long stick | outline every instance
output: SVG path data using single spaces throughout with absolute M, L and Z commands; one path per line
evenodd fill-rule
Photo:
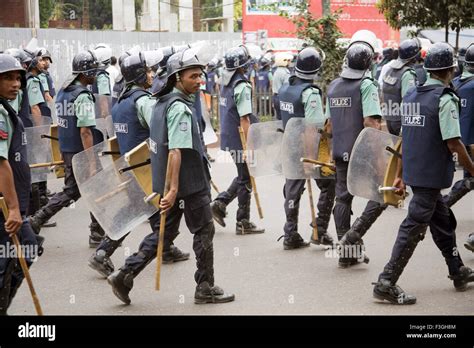
M 218 188 L 212 180 L 210 180 L 210 183 L 212 187 L 217 193 L 218 195 L 220 192 Z
M 43 316 L 43 312 L 31 278 L 28 267 L 22 253 L 18 238 L 16 234 L 12 234 L 11 237 L 15 245 L 18 255 L 20 265 L 27 281 L 36 311 L 39 316 Z M 5 201 L 3 197 L 0 200 L 1 208 L 6 221 L 8 219 L 9 211 Z
M 160 282 L 162 259 L 165 228 L 166 220 L 166 214 L 161 214 L 160 219 L 159 240 L 157 250 L 157 261 L 156 278 L 156 282 L 155 287 L 158 292 L 160 289 Z M 170 185 L 171 171 L 171 164 L 173 155 L 170 151 L 168 155 L 168 160 L 166 174 L 165 184 L 163 197 L 165 197 L 168 193 Z
M 312 220 L 313 234 L 313 240 L 317 240 L 319 239 L 318 234 L 314 205 L 312 189 L 311 183 L 311 179 L 307 179 L 306 182 L 307 182 L 309 199 L 311 215 Z
M 33 164 L 30 165 L 30 169 L 37 168 L 48 167 L 53 166 L 60 165 L 64 164 L 64 161 L 54 161 L 52 162 L 41 163 Z
M 263 219 L 263 212 L 261 207 L 258 193 L 255 180 L 253 176 L 250 176 L 251 185 L 253 190 L 254 195 L 260 219 Z M 239 127 L 239 131 L 243 150 L 244 152 L 247 150 L 246 143 L 245 134 L 242 127 Z M 247 167 L 248 169 L 248 163 L 246 163 Z

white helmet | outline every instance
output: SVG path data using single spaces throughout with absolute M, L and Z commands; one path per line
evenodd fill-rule
M 94 51 L 95 56 L 96 56 L 98 61 L 104 66 L 106 66 L 110 64 L 112 53 L 110 46 L 104 43 L 100 43 L 95 46 Z
M 379 51 L 380 49 L 378 40 L 376 36 L 372 31 L 363 29 L 354 33 L 350 40 L 349 45 L 349 46 L 356 42 L 362 42 L 366 43 L 373 49 L 374 53 Z

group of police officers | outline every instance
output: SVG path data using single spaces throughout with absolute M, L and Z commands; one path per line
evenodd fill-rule
M 96 249 L 89 261 L 89 266 L 106 277 L 114 293 L 122 302 L 129 304 L 134 279 L 156 256 L 162 214 L 166 214 L 162 262 L 169 263 L 187 260 L 191 256 L 174 245 L 183 213 L 188 230 L 193 234 L 193 248 L 196 257 L 195 304 L 232 302 L 235 297 L 215 284 L 213 251 L 214 221 L 225 228 L 226 208 L 237 197 L 236 235 L 265 233 L 250 218 L 252 183 L 242 141 L 247 136 L 251 124 L 257 121 L 252 111 L 253 89 L 249 72 L 252 58 L 244 44 L 225 52 L 223 70 L 216 72 L 220 61 L 202 62 L 191 46 L 175 46 L 152 51 L 131 49 L 118 58 L 122 77 L 111 87 L 107 70 L 111 59 L 111 48 L 101 43 L 93 49 L 79 52 L 72 61 L 72 73 L 56 94 L 48 68 L 53 61 L 50 53 L 44 47 L 32 52 L 22 49 L 10 49 L 0 55 L 0 189 L 10 213 L 0 217 L 0 240 L 2 246 L 9 247 L 11 234 L 18 234 L 22 245 L 36 246 L 39 253 L 25 256 L 29 266 L 41 254 L 43 239 L 40 233 L 42 227 L 56 225 L 49 220 L 57 213 L 81 197 L 72 166 L 72 157 L 104 140 L 104 135 L 96 130 L 95 95 L 106 95 L 114 98 L 112 115 L 121 156 L 148 140 L 149 144 L 153 191 L 161 195 L 160 210 L 149 218 L 151 232 L 140 244 L 137 251 L 126 259 L 123 266 L 116 271 L 110 257 L 128 235 L 116 240 L 109 238 L 91 213 L 89 244 Z M 453 79 L 457 66 L 455 54 L 451 46 L 444 43 L 434 43 L 424 54 L 424 78 L 421 84 L 414 65 L 421 60 L 422 48 L 418 38 L 405 40 L 400 45 L 398 58 L 389 62 L 381 77 L 383 83 L 379 86 L 374 78 L 376 55 L 375 35 L 367 30 L 355 34 L 348 47 L 340 75 L 328 86 L 326 96 L 316 84 L 324 61 L 324 53 L 313 47 L 306 47 L 298 53 L 293 74 L 288 68 L 291 57 L 280 57 L 272 77 L 274 100 L 284 132 L 291 118 L 301 118 L 319 125 L 324 135 L 332 139 L 332 167 L 323 168 L 316 183 L 320 190 L 316 220 L 318 239 L 311 235 L 310 243 L 336 247 L 327 230 L 333 213 L 338 241 L 339 267 L 347 268 L 362 262 L 369 263 L 362 238 L 388 206 L 374 201 L 368 202 L 361 216 L 351 223 L 353 195 L 348 190 L 348 166 L 355 141 L 364 128 L 382 129 L 382 117 L 390 133 L 402 137 L 401 155 L 393 187 L 402 194 L 408 184 L 413 192 L 407 216 L 401 223 L 391 256 L 374 286 L 373 297 L 395 304 L 414 304 L 417 298 L 401 290 L 397 283 L 412 254 L 429 227 L 436 245 L 444 257 L 456 290 L 463 291 L 474 278 L 474 272 L 463 264 L 456 243 L 456 219 L 450 208 L 473 188 L 474 169 L 470 144 L 474 143 L 474 44 L 465 49 L 462 74 Z M 50 106 L 54 96 L 56 105 L 72 105 L 68 108 L 56 107 L 59 145 L 64 163 L 65 176 L 63 190 L 54 194 L 49 193 L 45 181 L 31 186 L 24 128 L 44 124 L 44 117 L 51 117 Z M 203 138 L 204 126 L 199 94 L 206 67 L 209 73 L 207 83 L 215 90 L 215 75 L 219 74 L 220 146 L 232 156 L 237 172 L 229 187 L 211 200 L 209 161 Z M 286 178 L 284 188 L 284 210 L 286 217 L 283 239 L 284 250 L 306 247 L 310 245 L 298 232 L 299 203 L 307 180 Z M 0 262 L 0 313 L 5 314 L 24 276 L 15 257 L 1 257 Z M 441 190 L 451 187 L 455 166 L 453 158 L 465 169 L 464 178 L 455 183 L 448 195 L 442 197 Z M 419 114 L 410 114 L 395 106 L 402 103 L 420 106 Z M 264 55 L 261 70 L 270 73 L 271 59 Z M 474 234 L 464 243 L 467 249 L 474 251 Z M 358 251 L 356 255 L 344 252 L 355 245 Z M 168 177 L 169 190 L 164 188 Z

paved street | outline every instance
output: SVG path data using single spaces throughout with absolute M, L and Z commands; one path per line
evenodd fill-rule
M 389 257 L 399 225 L 407 211 L 388 208 L 366 235 L 365 243 L 370 263 L 344 270 L 337 268 L 337 258 L 321 247 L 312 245 L 305 249 L 285 251 L 277 238 L 283 234 L 284 215 L 282 190 L 284 179 L 280 176 L 256 178 L 265 218 L 259 221 L 255 206 L 251 207 L 253 220 L 266 228 L 266 233 L 260 235 L 236 236 L 234 230 L 237 201 L 230 204 L 226 229 L 216 225 L 216 234 L 214 239 L 216 283 L 227 291 L 236 293 L 236 302 L 219 305 L 194 305 L 193 298 L 195 285 L 193 277 L 195 266 L 193 254 L 190 260 L 171 265 L 164 265 L 162 269 L 162 289 L 158 292 L 154 290 L 155 262 L 151 263 L 136 279 L 130 296 L 133 304 L 125 306 L 114 296 L 108 283 L 86 265 L 93 250 L 88 247 L 88 215 L 84 202 L 80 201 L 72 208 L 64 209 L 54 218 L 59 226 L 55 228 L 44 228 L 42 232 L 46 239 L 44 254 L 32 268 L 32 277 L 45 314 L 71 315 L 100 314 L 122 315 L 157 314 L 340 314 L 423 315 L 472 315 L 474 311 L 474 284 L 464 293 L 457 293 L 447 275 L 447 267 L 429 232 L 416 250 L 399 283 L 402 288 L 418 297 L 417 305 L 404 307 L 382 304 L 372 298 L 372 285 Z M 466 265 L 474 268 L 474 255 L 462 246 L 468 234 L 474 230 L 474 194 L 470 194 L 453 208 L 458 221 L 457 235 L 460 251 Z M 143 224 L 130 235 L 112 258 L 116 268 L 120 267 L 126 256 L 134 252 L 143 237 L 149 233 L 149 225 Z M 9 311 L 13 315 L 35 314 L 28 288 L 24 282 Z M 222 191 L 231 183 L 235 170 L 232 164 L 215 163 L 212 170 L 214 181 Z M 300 233 L 308 239 L 311 232 L 308 198 L 306 192 L 302 198 L 300 217 Z M 175 243 L 182 249 L 192 253 L 192 237 L 182 220 L 181 233 Z M 360 214 L 366 203 L 364 199 L 354 198 L 354 218 Z M 61 189 L 62 181 L 50 181 L 50 188 L 55 191 Z M 330 233 L 336 239 L 334 224 L 331 218 Z M 456 179 L 461 177 L 461 171 L 456 171 Z M 210 153 L 215 157 L 217 152 L 213 148 Z M 315 199 L 319 196 L 314 190 Z

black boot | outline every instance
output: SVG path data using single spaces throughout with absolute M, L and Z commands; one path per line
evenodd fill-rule
M 92 248 L 97 248 L 100 244 L 105 235 L 105 232 L 99 224 L 99 223 L 95 222 L 91 222 L 89 226 L 90 231 L 89 242 L 89 247 Z
M 452 281 L 453 279 L 453 284 L 456 290 L 459 291 L 465 291 L 467 288 L 469 282 L 473 282 L 474 280 L 474 273 L 472 269 L 466 266 L 461 266 L 458 273 L 457 274 L 448 276 Z
M 216 222 L 223 227 L 227 226 L 226 225 L 224 219 L 227 215 L 226 210 L 226 205 L 218 200 L 214 200 L 211 204 L 211 208 L 213 217 Z
M 50 219 L 52 215 L 48 213 L 45 209 L 39 209 L 34 215 L 30 216 L 27 218 L 35 234 L 39 234 L 42 226 Z
M 378 283 L 373 283 L 374 287 L 373 292 L 374 297 L 380 300 L 386 300 L 393 304 L 402 305 L 408 305 L 416 303 L 416 297 L 408 294 L 403 291 L 399 286 L 391 284 L 390 280 L 384 279 L 380 279 Z
M 237 235 L 250 234 L 260 234 L 265 232 L 265 229 L 261 228 L 258 228 L 254 223 L 247 220 L 248 219 L 244 219 L 242 220 L 237 222 L 236 225 L 236 233 Z
M 120 269 L 110 275 L 107 279 L 108 282 L 112 287 L 113 292 L 117 298 L 118 298 L 124 303 L 128 305 L 132 302 L 129 297 L 129 293 L 133 287 L 133 274 L 130 272 L 126 273 L 126 272 Z
M 284 237 L 284 241 L 283 244 L 284 250 L 288 250 L 302 248 L 307 247 L 311 244 L 310 243 L 305 241 L 298 232 L 292 234 L 292 235 L 288 237 L 284 236 L 281 236 L 278 240 L 278 241 L 283 237 Z
M 474 233 L 471 233 L 468 238 L 466 242 L 464 244 L 465 248 L 473 252 L 474 252 Z
M 312 244 L 319 245 L 325 245 L 332 246 L 334 245 L 334 241 L 332 237 L 328 234 L 326 230 L 322 228 L 321 229 L 319 225 L 317 226 L 318 236 L 318 240 L 314 239 L 313 233 L 311 233 L 310 241 Z M 313 224 L 311 222 L 310 224 L 311 228 L 313 228 Z
M 98 250 L 91 256 L 88 262 L 89 267 L 95 270 L 104 277 L 106 278 L 111 275 L 114 271 L 114 267 L 113 263 L 109 257 L 107 257 L 106 252 L 105 250 Z
M 181 251 L 179 248 L 174 245 L 171 245 L 169 250 L 165 251 L 163 251 L 162 259 L 162 263 L 164 264 L 168 264 L 176 262 L 188 260 L 190 256 L 190 254 L 186 252 Z
M 216 286 L 210 286 L 208 282 L 203 282 L 196 287 L 195 294 L 195 304 L 218 303 L 223 303 L 230 302 L 235 300 L 235 294 L 226 294 L 220 287 Z

